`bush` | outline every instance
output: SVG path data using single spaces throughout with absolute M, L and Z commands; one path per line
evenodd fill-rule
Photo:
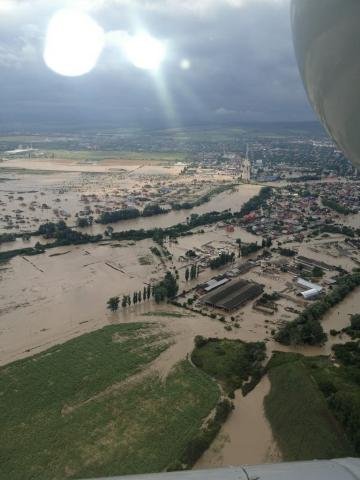
M 204 346 L 208 343 L 209 340 L 203 336 L 197 335 L 194 340 L 194 341 L 196 348 L 200 348 Z

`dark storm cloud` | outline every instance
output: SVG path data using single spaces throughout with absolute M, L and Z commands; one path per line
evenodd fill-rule
M 295 63 L 290 31 L 288 5 L 287 0 L 197 0 L 180 2 L 173 0 L 154 0 L 150 2 L 125 0 L 74 1 L 58 0 L 50 2 L 43 0 L 15 2 L 9 1 L 8 8 L 0 9 L 0 123 L 52 123 L 117 124 L 121 126 L 173 122 L 188 123 L 210 122 L 307 120 L 313 118 L 307 103 Z M 131 33 L 140 26 L 147 29 L 151 34 L 166 41 L 168 54 L 161 71 L 161 79 L 132 66 L 115 46 L 107 45 L 95 69 L 84 77 L 68 78 L 59 76 L 47 69 L 42 60 L 42 52 L 47 22 L 56 8 L 75 4 L 90 8 L 92 16 L 100 23 L 106 32 L 125 31 Z M 179 67 L 184 58 L 192 65 L 186 70 Z

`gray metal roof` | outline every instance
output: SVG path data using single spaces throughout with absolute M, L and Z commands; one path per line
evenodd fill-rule
M 259 295 L 263 292 L 263 286 L 259 284 L 242 279 L 234 280 L 227 284 L 216 289 L 216 291 L 206 295 L 201 299 L 201 303 L 215 305 L 220 308 L 228 309 L 230 310 L 236 308 L 247 301 L 251 300 Z
M 106 480 L 210 480 L 360 480 L 360 459 L 348 458 L 347 459 L 286 463 L 258 466 L 231 467 L 222 469 L 207 470 L 203 471 L 199 470 L 195 470 L 176 473 L 168 473 L 130 476 L 126 477 L 113 477 Z

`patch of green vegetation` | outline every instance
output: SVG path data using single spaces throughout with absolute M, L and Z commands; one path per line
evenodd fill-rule
M 336 421 L 318 384 L 314 377 L 318 373 L 323 372 L 332 367 L 328 359 L 324 357 L 308 358 L 295 354 L 275 352 L 268 366 L 268 372 L 271 383 L 271 390 L 265 399 L 265 411 L 271 425 L 274 436 L 281 450 L 284 459 L 289 461 L 345 457 L 354 455 L 354 449 L 340 424 Z
M 360 338 L 360 314 L 356 314 L 351 316 L 350 321 L 350 326 L 343 329 L 343 332 L 347 333 L 352 339 L 356 339 Z
M 199 434 L 203 421 L 218 402 L 219 390 L 214 382 L 187 362 L 180 363 L 164 381 L 158 375 L 151 373 L 132 378 L 133 374 L 141 371 L 167 347 L 168 337 L 155 329 L 155 324 L 132 324 L 108 326 L 101 330 L 77 338 L 33 357 L 10 364 L 0 369 L 0 422 L 1 426 L 0 447 L 0 478 L 5 480 L 83 478 L 161 471 L 180 460 L 192 440 Z
M 169 311 L 151 311 L 140 314 L 143 316 L 147 316 L 166 317 L 173 317 L 177 318 L 188 317 L 192 317 L 194 316 L 189 313 L 190 314 L 184 314 L 179 312 Z
M 360 454 L 360 351 L 360 341 L 355 342 L 350 342 L 343 345 L 335 345 L 333 348 L 338 365 L 327 365 L 326 368 L 317 368 L 313 370 L 313 375 L 324 395 L 332 411 L 344 428 L 349 438 L 353 444 L 358 457 Z
M 199 336 L 195 338 L 195 348 L 192 354 L 192 360 L 195 365 L 217 380 L 231 396 L 236 389 L 242 388 L 244 394 L 249 393 L 250 390 L 255 387 L 262 375 L 262 364 L 266 357 L 266 351 L 264 342 L 248 343 L 237 340 L 206 338 Z
M 201 456 L 210 446 L 212 442 L 216 437 L 220 430 L 222 425 L 227 419 L 234 407 L 232 403 L 227 399 L 223 399 L 216 406 L 214 417 L 207 422 L 205 426 L 198 435 L 189 442 L 182 456 L 180 461 L 170 466 L 169 470 L 180 470 L 185 468 L 188 469 L 194 465 Z

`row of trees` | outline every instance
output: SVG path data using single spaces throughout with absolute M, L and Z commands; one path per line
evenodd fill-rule
M 261 245 L 258 245 L 258 244 L 254 242 L 249 244 L 243 244 L 241 240 L 242 239 L 237 239 L 236 242 L 238 246 L 238 257 L 242 256 L 244 257 L 248 256 L 253 253 L 255 253 L 261 249 L 264 248 L 268 248 L 272 246 L 272 241 L 271 237 L 267 237 L 269 238 L 263 238 Z
M 295 320 L 287 323 L 279 329 L 275 336 L 276 341 L 285 345 L 321 345 L 326 341 L 327 337 L 320 323 L 321 319 L 328 310 L 339 303 L 351 292 L 360 285 L 360 272 L 356 272 L 340 278 L 336 287 L 326 296 L 305 309 Z
M 227 252 L 223 252 L 215 258 L 211 259 L 209 263 L 209 265 L 212 270 L 220 268 L 226 265 L 235 261 L 235 253 L 233 252 L 231 253 Z
M 142 216 L 144 217 L 148 217 L 156 215 L 168 213 L 169 210 L 163 209 L 157 204 L 149 204 L 144 207 L 142 212 L 136 208 L 126 208 L 118 210 L 107 212 L 103 212 L 96 220 L 97 223 L 103 224 L 114 223 L 119 221 L 137 218 Z
M 199 268 L 196 264 L 192 264 L 190 268 L 186 268 L 185 273 L 185 280 L 188 281 L 189 279 L 192 280 L 197 278 L 199 274 Z
M 170 272 L 166 272 L 163 280 L 153 286 L 149 285 L 144 287 L 142 291 L 137 291 L 132 294 L 134 295 L 123 295 L 121 302 L 121 307 L 125 308 L 131 304 L 135 305 L 138 303 L 144 302 L 153 298 L 157 304 L 165 300 L 174 298 L 177 294 L 178 290 L 178 283 L 175 275 Z M 110 298 L 107 302 L 107 308 L 113 312 L 117 311 L 120 306 L 120 296 L 116 296 Z
M 135 304 L 140 303 L 143 301 L 149 300 L 153 295 L 154 287 L 151 287 L 151 285 L 147 285 L 149 286 L 144 286 L 143 291 L 140 290 L 133 293 L 133 295 L 123 295 L 121 302 L 121 307 L 124 308 L 132 304 L 137 305 Z M 110 298 L 107 302 L 107 308 L 114 312 L 118 310 L 120 305 L 120 296 L 116 296 Z
M 291 249 L 285 248 L 279 248 L 279 251 L 280 255 L 287 257 L 295 257 L 297 254 L 297 252 Z

